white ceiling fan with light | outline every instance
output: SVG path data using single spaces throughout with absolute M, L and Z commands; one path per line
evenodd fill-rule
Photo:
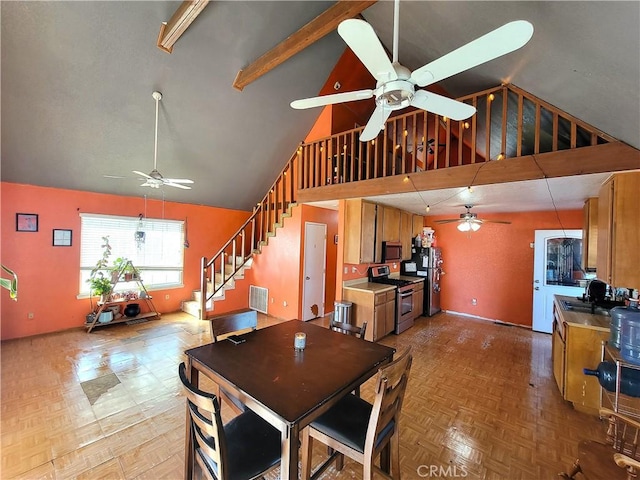
M 477 214 L 469 212 L 473 205 L 464 205 L 467 211 L 464 213 L 459 215 L 459 218 L 455 219 L 451 219 L 435 220 L 434 223 L 440 224 L 444 224 L 458 222 L 457 229 L 463 232 L 473 231 L 477 231 L 483 223 L 512 224 L 508 221 L 490 220 L 484 220 L 477 218 Z
M 371 98 L 375 97 L 376 107 L 360 137 L 361 141 L 373 140 L 384 127 L 386 121 L 392 112 L 410 106 L 422 109 L 455 120 L 461 120 L 472 116 L 476 110 L 473 106 L 430 92 L 417 88 L 427 86 L 516 50 L 525 45 L 533 35 L 533 25 L 525 20 L 512 21 L 411 72 L 398 61 L 399 0 L 394 1 L 393 61 L 389 60 L 383 46 L 372 27 L 365 20 L 355 19 L 344 20 L 338 27 L 339 34 L 377 81 L 375 89 L 367 89 L 291 101 L 291 108 L 303 109 Z
M 159 188 L 166 185 L 183 189 L 191 189 L 191 187 L 183 184 L 193 184 L 194 182 L 188 179 L 176 179 L 163 177 L 157 169 L 158 131 L 158 115 L 159 103 L 162 98 L 162 93 L 155 91 L 152 95 L 156 103 L 155 124 L 154 166 L 153 170 L 148 174 L 144 173 L 140 171 L 134 170 L 133 173 L 140 175 L 146 179 L 145 183 L 141 184 L 141 186 L 155 188 Z

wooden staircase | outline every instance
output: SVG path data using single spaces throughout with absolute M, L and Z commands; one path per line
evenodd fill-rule
M 191 299 L 183 302 L 182 310 L 204 320 L 213 312 L 216 301 L 224 300 L 226 290 L 235 288 L 235 282 L 244 278 L 244 271 L 251 266 L 254 254 L 261 253 L 262 247 L 268 244 L 269 238 L 275 236 L 277 228 L 282 228 L 284 218 L 291 216 L 291 209 L 296 205 L 295 198 L 297 181 L 296 160 L 299 153 L 297 150 L 287 163 L 261 202 L 257 204 L 249 218 L 211 259 L 201 257 L 201 289 L 193 293 Z

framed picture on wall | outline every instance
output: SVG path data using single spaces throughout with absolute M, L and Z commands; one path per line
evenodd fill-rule
M 23 232 L 38 232 L 38 215 L 36 214 L 16 213 L 16 231 Z
M 53 246 L 72 246 L 72 230 L 64 229 L 53 229 Z

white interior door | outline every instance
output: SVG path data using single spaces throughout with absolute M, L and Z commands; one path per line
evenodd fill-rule
M 324 316 L 324 305 L 326 266 L 326 242 L 327 228 L 326 224 L 321 224 L 309 222 L 305 222 L 304 262 L 303 301 L 302 320 L 306 321 L 319 317 Z
M 585 274 L 581 267 L 582 249 L 582 230 L 535 230 L 533 297 L 533 314 L 532 327 L 534 331 L 552 333 L 553 311 L 553 295 L 561 295 L 577 297 L 584 293 L 586 281 Z

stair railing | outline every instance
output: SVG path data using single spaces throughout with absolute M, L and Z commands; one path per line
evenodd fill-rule
M 200 319 L 206 319 L 207 305 L 219 291 L 223 289 L 245 265 L 254 253 L 260 253 L 262 246 L 266 245 L 270 236 L 274 236 L 276 228 L 282 226 L 283 219 L 295 203 L 298 161 L 300 154 L 299 148 L 289 160 L 262 200 L 255 206 L 251 215 L 245 222 L 218 251 L 211 259 L 201 257 L 200 300 Z

